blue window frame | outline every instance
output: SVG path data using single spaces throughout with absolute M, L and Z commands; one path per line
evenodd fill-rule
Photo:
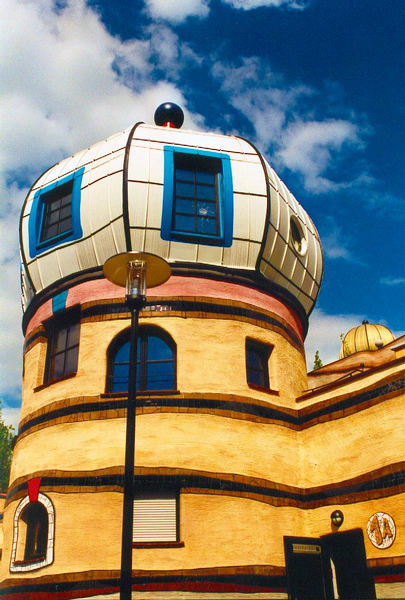
M 164 146 L 164 183 L 163 206 L 161 235 L 163 239 L 228 247 L 232 244 L 233 230 L 233 188 L 230 158 L 227 154 L 168 146 Z
M 78 239 L 83 236 L 80 220 L 81 183 L 84 169 L 83 167 L 74 173 L 37 191 L 34 196 L 28 225 L 29 235 L 29 244 L 30 256 L 34 257 L 62 243 Z
M 140 327 L 137 342 L 137 391 L 175 390 L 176 386 L 176 347 L 171 337 L 159 327 Z M 114 340 L 110 346 L 108 354 L 107 392 L 128 392 L 130 350 L 129 329 L 127 329 Z

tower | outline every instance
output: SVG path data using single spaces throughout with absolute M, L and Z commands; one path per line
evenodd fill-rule
M 20 223 L 25 346 L 22 412 L 4 515 L 4 543 L 1 578 L 11 599 L 22 588 L 37 597 L 49 591 L 56 598 L 81 597 L 117 589 L 119 577 L 126 407 L 129 363 L 129 314 L 121 288 L 103 278 L 103 265 L 112 255 L 133 250 L 155 254 L 169 261 L 173 274 L 167 282 L 150 290 L 139 320 L 137 414 L 134 482 L 133 589 L 173 589 L 223 591 L 286 590 L 285 540 L 299 536 L 319 536 L 332 501 L 321 492 L 346 478 L 341 467 L 330 478 L 324 457 L 318 471 L 311 458 L 323 435 L 325 421 L 308 389 L 303 341 L 322 278 L 323 261 L 320 239 L 310 218 L 254 145 L 239 137 L 173 128 L 172 107 L 166 107 L 155 125 L 140 123 L 53 166 L 33 185 L 23 206 Z M 334 410 L 330 398 L 322 403 L 326 416 Z M 314 488 L 312 501 L 306 488 Z

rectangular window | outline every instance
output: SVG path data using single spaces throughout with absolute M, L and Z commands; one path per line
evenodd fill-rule
M 133 542 L 174 542 L 178 541 L 178 520 L 177 516 L 178 496 L 177 492 L 173 491 L 167 492 L 147 492 L 143 494 L 136 495 L 134 499 Z
M 71 232 L 72 228 L 72 211 L 71 200 L 73 185 L 73 180 L 48 192 L 43 195 L 44 210 L 42 222 L 42 228 L 40 238 L 41 242 L 50 240 L 62 234 Z
M 56 379 L 76 373 L 78 361 L 79 341 L 80 324 L 78 319 L 63 322 L 58 320 L 54 326 L 50 331 L 49 336 L 48 350 L 45 373 L 45 381 L 50 382 Z
M 30 255 L 32 258 L 62 243 L 77 240 L 82 236 L 82 230 L 80 218 L 81 185 L 84 169 L 83 167 L 75 172 L 37 191 L 34 196 L 30 213 L 28 226 Z
M 246 339 L 246 371 L 248 384 L 255 387 L 270 389 L 268 365 L 269 358 L 272 350 L 272 346 L 250 339 Z
M 181 233 L 199 234 L 216 236 L 220 235 L 220 217 L 218 191 L 219 180 L 221 173 L 221 165 L 219 160 L 202 157 L 197 161 L 190 155 L 175 155 L 174 185 L 174 198 L 172 230 Z
M 199 151 L 169 146 L 165 146 L 165 166 L 163 208 L 161 234 L 163 239 L 212 245 L 230 246 L 232 242 L 233 228 L 233 189 L 229 155 L 205 151 Z

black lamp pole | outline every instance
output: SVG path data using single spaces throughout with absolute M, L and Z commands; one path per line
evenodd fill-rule
M 121 565 L 120 592 L 120 600 L 131 600 L 132 572 L 132 557 L 134 493 L 135 439 L 136 417 L 137 359 L 137 345 L 139 312 L 146 303 L 146 287 L 154 287 L 162 284 L 169 279 L 171 272 L 170 266 L 163 258 L 156 255 L 144 252 L 124 252 L 110 257 L 103 265 L 104 276 L 112 283 L 126 288 L 126 302 L 131 314 L 127 412 L 126 423 L 126 435 L 123 508 L 122 528 Z
M 137 344 L 139 312 L 145 303 L 145 297 L 135 298 L 126 295 L 126 300 L 131 312 L 130 345 L 128 397 L 126 427 L 126 439 L 124 485 L 124 494 L 122 528 L 121 567 L 120 592 L 120 600 L 131 600 L 132 566 L 133 513 L 134 491 L 135 442 L 136 418 L 137 354 Z

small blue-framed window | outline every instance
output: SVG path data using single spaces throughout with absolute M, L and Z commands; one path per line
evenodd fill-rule
M 231 246 L 233 235 L 233 188 L 230 158 L 228 154 L 170 146 L 164 146 L 164 185 L 161 235 L 162 239 L 210 245 Z
M 62 243 L 79 239 L 82 235 L 80 219 L 81 182 L 84 171 L 84 167 L 74 173 L 37 191 L 34 196 L 28 227 L 29 233 L 29 244 L 30 256 L 34 257 Z

